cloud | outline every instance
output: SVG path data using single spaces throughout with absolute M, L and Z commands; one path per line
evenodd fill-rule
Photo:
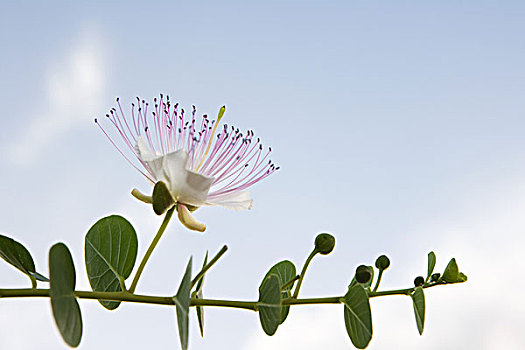
M 91 117 L 102 110 L 102 100 L 106 83 L 104 45 L 96 29 L 86 26 L 78 35 L 72 47 L 62 57 L 58 57 L 50 66 L 45 81 L 45 89 L 47 93 L 47 108 L 35 110 L 28 114 L 36 116 L 29 123 L 25 124 L 23 132 L 16 138 L 8 153 L 11 161 L 19 165 L 28 165 L 40 156 L 57 137 L 66 133 L 87 122 Z

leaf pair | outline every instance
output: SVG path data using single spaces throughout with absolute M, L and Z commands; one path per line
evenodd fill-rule
M 294 264 L 287 259 L 276 264 L 269 270 L 259 288 L 259 300 L 257 304 L 261 324 L 264 331 L 267 335 L 274 335 L 279 325 L 284 322 L 288 315 L 290 306 L 288 305 L 281 305 L 283 299 L 291 298 L 291 290 L 293 286 L 293 281 L 296 276 L 296 269 Z

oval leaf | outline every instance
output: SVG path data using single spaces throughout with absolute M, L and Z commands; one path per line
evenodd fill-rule
M 423 289 L 422 287 L 416 287 L 414 292 L 411 296 L 413 303 L 414 310 L 418 331 L 421 336 L 424 328 L 425 312 L 425 301 Z
M 443 280 L 450 283 L 458 282 L 459 275 L 459 271 L 458 266 L 455 260 L 455 258 L 452 258 L 445 269 L 445 270 L 442 277 Z
M 343 301 L 345 306 L 344 311 L 345 326 L 352 342 L 354 346 L 360 349 L 366 348 L 372 337 L 372 327 L 371 312 L 368 295 L 364 287 L 360 284 L 357 283 L 352 286 L 344 297 Z
M 0 256 L 7 262 L 25 274 L 38 280 L 43 281 L 48 281 L 47 278 L 39 274 L 35 270 L 35 265 L 31 255 L 27 249 L 20 243 L 6 236 L 0 235 Z
M 285 289 L 281 288 L 296 277 L 296 268 L 294 264 L 288 260 L 284 260 L 272 266 L 266 275 L 264 279 L 265 280 L 272 274 L 278 275 L 279 281 L 279 287 L 282 293 L 281 298 L 284 299 L 291 297 L 291 290 L 293 286 L 293 283 L 287 285 Z M 288 315 L 290 307 L 289 305 L 284 305 L 286 306 L 281 306 L 281 318 L 280 323 L 282 324 L 284 322 Z
M 434 270 L 436 262 L 436 256 L 434 252 L 432 251 L 428 253 L 428 257 L 427 276 L 426 280 L 427 282 L 430 278 Z
M 275 333 L 281 321 L 281 295 L 279 278 L 276 274 L 272 274 L 264 279 L 259 289 L 259 299 L 257 306 L 259 313 L 260 322 L 265 333 L 270 336 Z
M 154 211 L 157 215 L 161 215 L 171 208 L 175 205 L 175 201 L 168 188 L 166 184 L 162 181 L 158 181 L 155 185 L 153 190 L 152 199 L 153 207 Z
M 180 341 L 181 341 L 181 346 L 183 350 L 187 350 L 188 346 L 189 330 L 189 310 L 190 302 L 191 280 L 192 260 L 191 256 L 186 269 L 186 270 L 178 290 L 177 294 L 172 298 L 176 306 L 177 321 L 178 325 Z
M 50 292 L 50 297 L 54 318 L 58 328 L 63 338 L 68 345 L 75 347 L 79 345 L 82 335 L 82 319 L 80 309 L 74 293 L 76 280 L 74 265 L 71 255 L 67 247 L 61 243 L 57 243 L 50 249 L 49 256 Z
M 136 260 L 138 243 L 136 233 L 133 227 L 127 220 L 120 216 L 113 215 L 101 219 L 92 226 L 85 237 L 85 258 L 88 277 L 93 291 L 104 291 L 117 292 L 122 291 L 121 284 L 130 275 Z M 108 309 L 113 310 L 119 306 L 121 302 L 109 301 L 100 301 L 101 304 Z

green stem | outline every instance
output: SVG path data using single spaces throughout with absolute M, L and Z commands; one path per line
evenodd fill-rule
M 156 235 L 147 250 L 140 264 L 129 289 L 129 293 L 134 293 L 135 290 L 140 277 L 148 260 L 163 234 L 173 214 L 175 207 L 168 210 L 160 227 Z
M 211 261 L 206 265 L 202 268 L 202 269 L 191 282 L 191 286 L 190 289 L 192 289 L 199 280 L 199 279 L 203 277 L 204 275 L 226 252 L 228 248 L 225 244 L 221 249 Z
M 305 263 L 301 272 L 300 277 L 297 283 L 293 296 L 294 299 L 297 299 L 301 285 L 305 275 L 307 269 L 310 263 L 313 258 L 318 252 L 318 251 L 314 249 L 310 254 L 307 259 Z
M 164 305 L 174 305 L 173 297 L 167 296 L 168 297 L 133 294 L 126 292 L 104 292 L 82 291 L 75 291 L 74 293 L 78 298 L 99 300 L 140 303 Z M 247 301 L 225 300 L 190 298 L 190 306 L 209 306 L 237 308 L 251 310 L 256 310 L 256 306 L 258 302 Z M 25 288 L 23 289 L 0 289 L 0 298 L 50 297 L 50 289 L 41 289 Z M 282 305 L 298 305 L 321 304 L 335 304 L 342 303 L 343 296 L 337 296 L 333 297 L 313 298 L 295 299 L 294 297 L 282 300 Z M 368 293 L 370 298 L 391 295 L 409 295 L 414 291 L 415 287 L 410 288 Z M 453 284 L 451 283 L 438 282 L 436 283 L 426 283 L 421 287 L 426 288 L 440 285 Z
M 372 292 L 376 292 L 379 286 L 382 276 L 384 269 L 380 269 L 379 272 L 377 280 Z
M 301 276 L 297 275 L 296 276 L 286 283 L 281 287 L 281 291 L 283 291 L 287 289 L 289 286 L 291 290 L 291 286 L 295 283 L 295 281 L 299 279 L 300 277 Z

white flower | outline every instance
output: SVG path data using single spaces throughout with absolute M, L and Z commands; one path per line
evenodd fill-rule
M 244 134 L 234 127 L 223 126 L 217 134 L 218 125 L 225 111 L 224 105 L 220 110 L 217 120 L 210 121 L 205 114 L 197 125 L 196 110 L 194 106 L 190 117 L 186 116 L 183 108 L 179 113 L 178 104 L 172 106 L 168 97 L 161 95 L 160 99 L 154 98 L 154 110 L 148 115 L 148 103 L 137 98 L 137 106 L 132 102 L 131 115 L 126 116 L 117 97 L 118 109 L 114 108 L 106 116 L 120 135 L 126 147 L 130 149 L 144 169 L 143 171 L 129 159 L 113 140 L 105 129 L 95 120 L 107 137 L 123 156 L 153 184 L 162 181 L 166 184 L 175 202 L 185 213 L 179 212 L 179 218 L 189 213 L 187 206 L 195 207 L 217 205 L 238 210 L 251 208 L 253 201 L 246 189 L 279 169 L 268 159 L 271 149 L 265 151 L 259 139 L 255 139 L 253 131 L 248 131 Z

